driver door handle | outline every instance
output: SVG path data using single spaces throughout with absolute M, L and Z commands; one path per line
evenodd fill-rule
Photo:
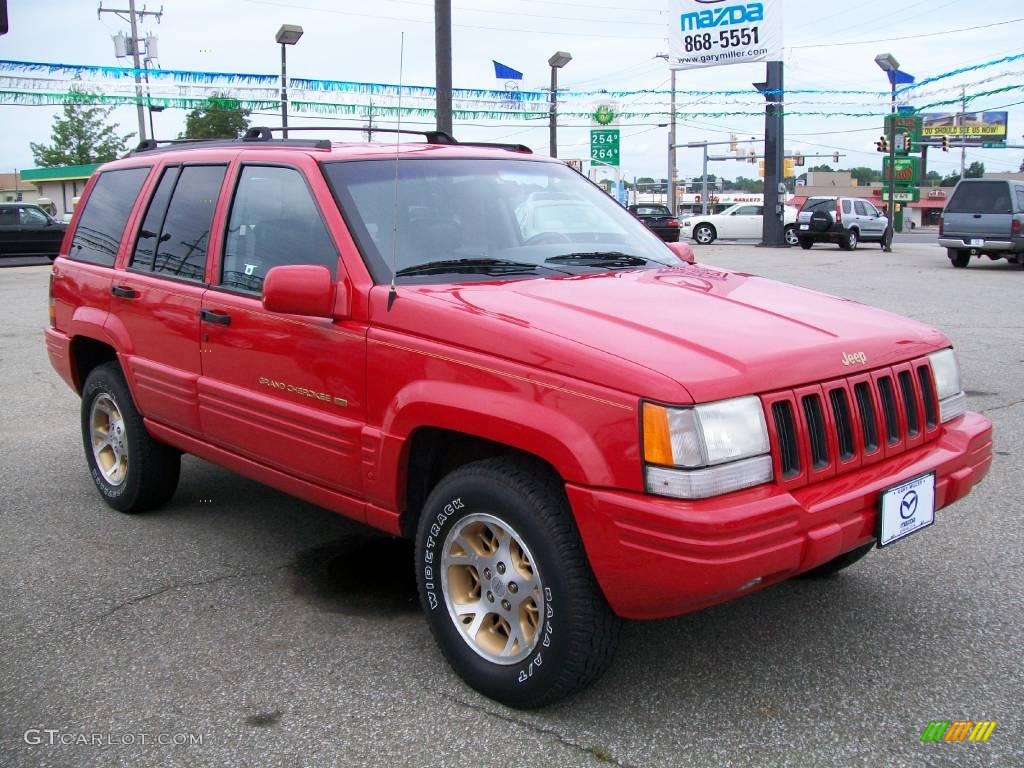
M 135 289 L 125 286 L 115 285 L 110 289 L 113 295 L 121 298 L 132 299 L 138 298 L 139 294 Z
M 202 309 L 199 313 L 201 320 L 212 323 L 224 325 L 230 325 L 231 321 L 231 316 L 224 312 Z

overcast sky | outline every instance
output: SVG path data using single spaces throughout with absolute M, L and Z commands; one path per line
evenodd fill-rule
M 279 72 L 279 49 L 273 35 L 281 23 L 300 24 L 306 34 L 289 52 L 290 76 L 397 83 L 401 31 L 405 33 L 405 84 L 434 85 L 433 0 L 376 0 L 372 3 L 320 0 L 167 0 L 161 24 L 149 22 L 142 28 L 159 36 L 160 63 L 164 68 L 269 73 Z M 920 78 L 1024 51 L 1024 7 L 1019 0 L 920 0 L 829 3 L 818 0 L 785 0 L 786 88 L 887 89 L 887 80 L 872 60 L 877 53 L 892 52 L 906 70 Z M 453 0 L 453 76 L 455 87 L 501 88 L 490 61 L 495 59 L 524 72 L 523 89 L 545 88 L 549 75 L 546 60 L 557 49 L 571 52 L 574 60 L 561 72 L 560 88 L 620 90 L 669 87 L 665 62 L 652 58 L 666 49 L 667 3 L 651 0 L 622 3 L 615 0 Z M 115 58 L 111 36 L 129 26 L 109 13 L 98 19 L 95 0 L 10 0 L 10 33 L 0 38 L 0 59 L 131 66 Z M 786 150 L 846 154 L 840 165 L 881 167 L 874 145 L 881 128 L 878 119 L 788 117 Z M 48 141 L 56 107 L 0 105 L 0 172 L 34 166 L 29 141 Z M 623 176 L 665 176 L 667 129 L 649 125 L 621 125 Z M 764 79 L 764 64 L 743 64 L 680 72 L 678 88 L 708 90 L 749 87 L 752 81 Z M 678 141 L 723 140 L 732 131 L 747 137 L 763 135 L 763 118 L 723 117 L 680 122 Z M 506 123 L 455 124 L 455 135 L 464 139 L 517 141 L 547 153 L 547 130 Z M 1016 90 L 979 99 L 969 109 L 1006 108 L 1010 113 L 1010 142 L 1024 144 L 1024 91 Z M 832 96 L 791 99 L 790 110 L 865 111 L 879 106 L 871 97 Z M 1024 83 L 1024 60 L 943 81 L 946 86 L 1002 76 L 971 91 Z M 559 155 L 564 158 L 588 156 L 588 127 L 578 120 L 559 131 Z M 1024 157 L 1024 150 L 968 150 L 967 163 L 981 159 L 989 170 L 1016 170 Z M 155 116 L 158 138 L 174 137 L 183 127 L 184 111 L 168 110 Z M 748 106 L 683 97 L 679 110 L 747 110 Z M 930 153 L 929 167 L 944 173 L 959 169 L 959 151 Z M 727 177 L 756 176 L 756 168 L 741 162 L 714 163 L 710 171 Z M 699 151 L 682 149 L 678 159 L 681 177 L 699 174 Z M 136 129 L 135 108 L 120 107 L 113 114 L 125 133 Z M 295 115 L 292 124 L 324 124 L 323 117 Z M 254 115 L 253 123 L 279 125 L 279 117 Z M 626 97 L 621 106 L 658 101 L 651 97 Z M 127 0 L 105 0 L 106 7 L 127 7 Z M 988 28 L 938 34 L 984 25 Z

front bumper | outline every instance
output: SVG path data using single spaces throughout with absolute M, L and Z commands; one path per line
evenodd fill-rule
M 874 540 L 880 491 L 928 471 L 936 471 L 935 501 L 937 510 L 965 496 L 987 473 L 992 459 L 992 423 L 982 414 L 969 412 L 945 425 L 939 439 L 877 464 L 789 492 L 771 484 L 697 502 L 685 502 L 643 494 L 567 485 L 568 496 L 593 570 L 613 610 L 622 617 L 640 619 L 668 617 L 722 602 L 813 568 Z

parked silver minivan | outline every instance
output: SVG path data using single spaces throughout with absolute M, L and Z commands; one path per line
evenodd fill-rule
M 967 266 L 971 256 L 987 256 L 991 259 L 1004 258 L 1024 268 L 1024 181 L 985 179 L 963 179 L 958 184 L 944 210 L 940 225 L 939 244 L 947 249 L 947 255 L 954 267 L 962 268 Z

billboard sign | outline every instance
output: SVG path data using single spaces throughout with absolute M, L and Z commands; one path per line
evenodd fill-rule
M 957 113 L 922 113 L 922 139 L 930 143 L 947 136 L 951 142 L 977 144 L 1003 142 L 1007 139 L 1008 125 L 1008 113 L 1004 111 Z
M 669 67 L 678 70 L 711 67 L 722 65 L 766 61 L 781 61 L 783 57 L 783 35 L 782 28 L 783 0 L 760 0 L 756 2 L 741 0 L 669 0 Z

